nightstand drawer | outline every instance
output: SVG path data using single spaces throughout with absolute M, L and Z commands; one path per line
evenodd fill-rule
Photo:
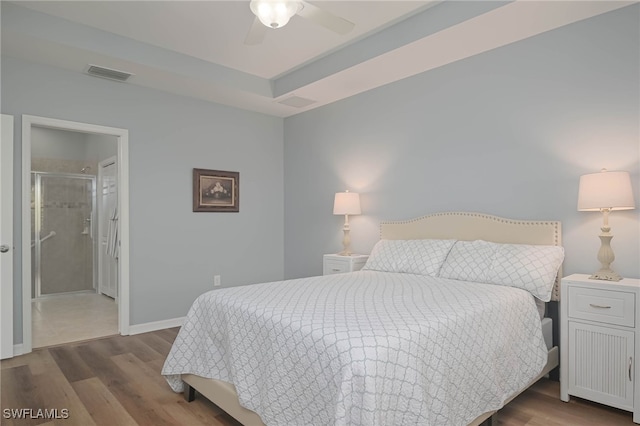
M 350 266 L 351 268 L 350 262 L 344 261 L 339 261 L 326 259 L 324 262 L 324 269 L 323 274 L 326 275 L 342 273 L 350 272 Z
M 569 289 L 569 295 L 568 316 L 571 318 L 595 321 L 610 324 L 634 327 L 635 323 L 635 294 L 629 292 L 604 290 L 571 286 Z

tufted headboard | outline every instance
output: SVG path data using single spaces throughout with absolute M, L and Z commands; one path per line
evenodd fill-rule
M 482 240 L 499 243 L 551 245 L 561 246 L 561 223 L 557 221 L 532 221 L 507 219 L 486 214 L 467 212 L 444 212 L 429 215 L 405 221 L 387 222 L 381 222 L 381 239 L 435 239 Z M 560 280 L 562 276 L 562 266 L 556 278 L 551 300 L 558 301 L 560 297 Z

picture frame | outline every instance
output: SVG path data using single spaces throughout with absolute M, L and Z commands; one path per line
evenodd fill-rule
M 239 212 L 239 172 L 224 171 L 193 168 L 193 212 Z

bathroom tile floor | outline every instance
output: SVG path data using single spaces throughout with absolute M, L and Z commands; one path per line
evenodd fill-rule
M 43 347 L 113 335 L 118 334 L 118 309 L 115 300 L 101 294 L 93 293 L 77 293 L 73 294 L 50 296 L 32 300 L 32 344 L 33 348 Z

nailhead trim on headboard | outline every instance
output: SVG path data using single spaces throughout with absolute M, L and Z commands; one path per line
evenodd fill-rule
M 428 222 L 432 218 L 442 217 L 445 216 L 475 218 L 492 222 L 525 227 L 527 228 L 534 227 L 541 227 L 540 232 L 552 232 L 550 245 L 561 246 L 561 223 L 558 221 L 540 221 L 518 220 L 504 218 L 481 213 L 469 212 L 442 212 L 427 215 L 403 221 L 383 221 L 380 225 L 380 234 L 382 239 L 383 233 L 384 225 L 409 225 L 424 221 Z M 552 300 L 557 301 L 560 299 L 560 287 L 562 272 L 562 266 L 557 275 L 552 295 Z

